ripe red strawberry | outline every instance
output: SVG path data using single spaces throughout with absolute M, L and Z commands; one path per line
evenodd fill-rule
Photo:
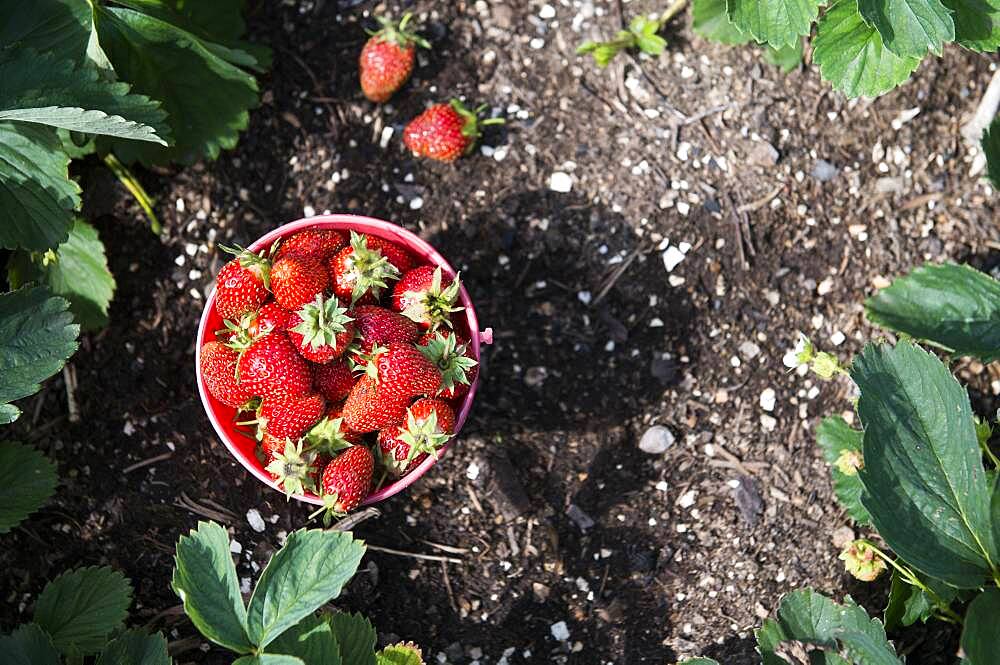
M 442 376 L 440 371 L 414 345 L 391 343 L 379 350 L 367 369 L 368 375 L 376 378 L 380 389 L 404 398 L 426 395 L 436 395 L 441 387 Z
M 275 261 L 286 256 L 307 256 L 324 261 L 334 254 L 347 244 L 346 236 L 337 230 L 327 229 L 308 229 L 297 233 L 283 240 L 274 258 Z
M 373 378 L 366 375 L 361 377 L 352 389 L 343 407 L 342 414 L 345 422 L 350 429 L 357 432 L 373 432 L 402 422 L 405 416 L 409 399 L 391 392 Z
M 346 362 L 342 360 L 337 360 L 321 365 L 313 365 L 313 387 L 332 404 L 342 402 L 348 395 L 356 380 Z
M 354 320 L 348 316 L 346 308 L 341 307 L 335 295 L 325 299 L 322 294 L 317 294 L 314 301 L 303 306 L 296 312 L 290 314 L 288 324 L 288 335 L 303 357 L 313 362 L 322 364 L 327 363 L 343 355 L 355 334 Z
M 307 256 L 292 255 L 284 257 L 274 262 L 271 268 L 271 285 L 275 299 L 282 308 L 294 312 L 311 301 L 325 290 L 329 284 L 328 275 L 320 259 Z
M 312 376 L 307 363 L 297 351 L 285 332 L 276 331 L 252 343 L 248 349 L 241 355 L 237 365 L 239 384 L 250 394 L 264 398 L 278 398 L 284 396 L 303 395 L 311 390 Z
M 396 246 L 373 236 L 365 236 L 352 231 L 350 245 L 343 249 L 328 261 L 327 265 L 334 292 L 338 297 L 351 300 L 352 305 L 360 302 L 375 302 L 389 281 L 399 279 L 402 269 L 388 258 L 387 253 L 399 254 L 397 261 L 409 262 L 409 257 Z
M 285 330 L 288 325 L 288 318 L 290 314 L 275 302 L 271 301 L 262 306 L 259 310 L 246 313 L 236 322 L 225 320 L 226 330 L 216 333 L 226 339 L 230 347 L 240 351 L 248 348 L 250 344 L 258 338 L 275 330 Z
M 325 400 L 317 393 L 308 393 L 303 395 L 283 396 L 264 399 L 258 411 L 258 429 L 280 439 L 288 438 L 298 439 L 324 416 L 326 407 Z
M 415 45 L 430 49 L 430 44 L 412 31 L 406 28 L 412 14 L 406 13 L 398 25 L 386 18 L 379 16 L 378 20 L 382 27 L 379 31 L 372 33 L 362 50 L 359 61 L 360 76 L 362 91 L 369 100 L 379 103 L 387 101 L 409 78 L 412 72 L 415 58 Z
M 470 385 L 477 377 L 479 368 L 476 360 L 472 358 L 470 345 L 449 329 L 427 332 L 419 341 L 418 348 L 438 369 L 442 375 L 441 391 L 437 395 L 445 399 L 457 399 L 462 397 L 468 392 Z
M 374 458 L 366 446 L 351 446 L 328 464 L 323 472 L 321 482 L 321 495 L 324 500 L 324 508 L 335 514 L 343 514 L 357 507 L 370 491 L 374 469 Z
M 269 276 L 271 264 L 265 251 L 257 254 L 239 247 L 228 247 L 220 245 L 220 249 L 237 256 L 222 267 L 216 278 L 216 294 L 215 305 L 217 313 L 224 319 L 236 319 L 246 313 L 259 309 L 267 299 L 270 287 Z
M 449 440 L 454 431 L 455 419 L 454 411 L 448 403 L 439 399 L 424 398 L 417 401 L 408 409 L 406 421 L 402 426 L 381 430 L 378 436 L 381 463 L 393 477 L 401 477 L 421 462 L 429 454 L 436 454 L 437 450 Z
M 437 104 L 429 108 L 410 122 L 404 130 L 403 139 L 404 144 L 416 156 L 427 157 L 438 161 L 451 162 L 463 155 L 471 152 L 482 133 L 480 127 L 504 122 L 502 118 L 479 119 L 479 114 L 486 109 L 486 104 L 473 111 L 467 108 L 456 98 L 447 103 Z
M 238 353 L 221 342 L 217 341 L 211 341 L 202 346 L 200 356 L 200 370 L 202 377 L 209 392 L 215 399 L 230 407 L 239 408 L 247 402 L 253 395 L 245 386 L 237 382 L 236 373 Z
M 332 421 L 337 419 L 341 420 L 340 432 L 347 441 L 353 444 L 361 443 L 365 433 L 352 430 L 343 418 L 344 404 L 329 407 L 326 417 Z
M 462 306 L 456 306 L 460 288 L 459 276 L 452 277 L 444 277 L 440 266 L 421 266 L 406 273 L 395 286 L 392 297 L 392 308 L 418 324 L 423 329 L 435 329 L 441 325 L 451 326 L 451 313 L 463 310 Z
M 407 272 L 414 267 L 414 261 L 410 254 L 401 246 L 395 243 L 373 235 L 366 236 L 368 248 L 379 251 L 397 270 L 400 274 Z
M 379 306 L 363 305 L 354 308 L 351 312 L 357 325 L 357 330 L 361 338 L 360 349 L 365 353 L 370 353 L 375 346 L 381 346 L 392 342 L 405 343 L 413 343 L 419 336 L 419 329 L 415 323 L 402 315 Z

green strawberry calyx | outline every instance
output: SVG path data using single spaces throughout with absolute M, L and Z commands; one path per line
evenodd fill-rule
M 479 363 L 466 355 L 467 345 L 458 345 L 455 335 L 445 335 L 439 332 L 424 345 L 417 347 L 441 372 L 442 378 L 440 394 L 445 393 L 459 384 L 470 385 L 468 376 L 469 371 Z
M 325 299 L 322 293 L 316 295 L 315 301 L 304 305 L 298 312 L 301 322 L 290 330 L 303 335 L 303 344 L 308 344 L 314 351 L 326 347 L 337 349 L 337 335 L 347 332 L 347 327 L 354 319 L 347 315 L 347 309 L 341 306 L 335 295 Z
M 332 455 L 348 448 L 352 445 L 345 437 L 345 429 L 343 425 L 343 418 L 339 417 L 335 418 L 325 417 L 307 432 L 304 439 L 308 446 L 308 450 L 318 453 Z
M 454 306 L 458 299 L 460 288 L 460 273 L 456 274 L 449 286 L 442 290 L 442 270 L 439 265 L 434 272 L 431 285 L 428 289 L 417 291 L 407 291 L 404 296 L 408 304 L 401 313 L 408 318 L 418 323 L 425 322 L 430 324 L 431 328 L 435 329 L 442 324 L 451 327 L 450 313 L 465 310 L 460 306 Z
M 317 453 L 303 449 L 304 443 L 302 439 L 294 443 L 287 438 L 283 451 L 273 453 L 273 460 L 267 465 L 266 470 L 275 476 L 275 482 L 282 488 L 288 499 L 293 495 L 302 495 L 306 490 L 315 492 L 315 484 L 309 474 Z
M 230 246 L 219 244 L 219 249 L 236 257 L 243 268 L 251 271 L 260 279 L 266 289 L 270 291 L 270 278 L 271 258 L 279 247 L 280 239 L 269 248 L 256 253 L 237 244 Z
M 403 48 L 408 48 L 413 44 L 429 50 L 432 46 L 428 41 L 408 26 L 413 14 L 408 12 L 402 18 L 397 25 L 391 18 L 380 16 L 375 18 L 381 27 L 378 31 L 365 30 L 372 37 L 376 37 L 385 42 L 395 44 Z
M 481 137 L 482 133 L 481 127 L 492 125 L 504 124 L 506 122 L 504 118 L 493 118 L 481 119 L 480 116 L 488 109 L 488 104 L 483 104 L 473 110 L 465 106 L 460 100 L 454 98 L 449 101 L 450 106 L 463 119 L 462 135 L 470 139 L 468 144 L 465 149 L 465 154 L 469 153 L 473 150 L 477 140 Z
M 400 276 L 399 270 L 378 250 L 368 248 L 367 237 L 352 230 L 351 235 L 351 245 L 352 249 L 350 275 L 349 279 L 353 280 L 352 293 L 352 306 L 369 291 L 377 299 L 381 293 L 382 289 L 387 288 L 387 280 L 398 280 Z
M 408 410 L 406 425 L 400 429 L 398 439 L 409 446 L 409 452 L 403 464 L 404 468 L 419 454 L 427 453 L 437 457 L 438 450 L 451 438 L 451 434 L 443 432 L 439 429 L 436 411 L 432 410 L 426 418 L 417 420 L 413 414 L 412 409 Z

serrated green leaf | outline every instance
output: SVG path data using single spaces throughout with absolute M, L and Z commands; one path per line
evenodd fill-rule
M 350 533 L 300 529 L 289 536 L 284 547 L 275 554 L 262 573 L 251 598 L 247 614 L 248 633 L 252 641 L 260 647 L 265 647 L 282 633 L 340 594 L 342 588 L 354 574 L 365 550 L 363 544 L 354 540 Z
M 306 665 L 302 659 L 292 656 L 273 654 L 261 654 L 259 655 L 248 655 L 240 658 L 233 662 L 233 665 Z
M 1000 115 L 992 121 L 989 127 L 985 130 L 981 141 L 981 145 L 987 160 L 987 174 L 989 179 L 995 188 L 1000 189 Z
M 96 665 L 172 665 L 172 661 L 168 653 L 167 642 L 162 633 L 148 634 L 140 630 L 133 630 L 126 631 L 108 644 L 97 658 Z
M 862 453 L 863 432 L 852 429 L 841 416 L 832 416 L 824 419 L 816 429 L 816 439 L 830 468 L 836 496 L 851 518 L 860 525 L 870 525 L 870 516 L 861 501 L 863 486 L 858 474 L 846 475 L 837 468 L 836 463 L 845 451 Z
M 6 665 L 61 665 L 59 654 L 53 645 L 49 636 L 37 624 L 32 623 L 21 626 L 10 635 L 0 636 L 0 661 Z
M 816 37 L 813 41 L 813 59 L 819 66 L 822 78 L 850 98 L 861 96 L 876 97 L 894 88 L 907 80 L 920 63 L 920 58 L 901 58 L 885 48 L 878 32 L 866 23 L 858 11 L 857 0 L 840 0 L 826 11 L 819 23 Z
M 70 309 L 78 323 L 86 330 L 99 330 L 108 324 L 107 312 L 114 293 L 115 281 L 108 268 L 104 246 L 94 228 L 78 218 L 70 231 L 69 239 L 55 250 L 55 254 L 33 255 L 24 252 L 14 255 L 8 269 L 8 278 L 13 289 L 32 281 L 46 286 L 56 295 L 67 298 L 70 302 Z
M 942 0 L 945 6 L 952 11 L 952 16 L 955 27 L 955 40 L 964 47 L 977 52 L 993 52 L 1000 48 L 1000 0 Z
M 78 325 L 72 323 L 72 316 L 68 311 L 69 304 L 65 299 L 52 296 L 44 287 L 23 288 L 13 292 L 0 294 L 0 405 L 38 392 L 41 382 L 58 372 L 77 348 Z
M 937 265 L 927 264 L 900 278 L 868 300 L 866 306 L 868 318 L 874 323 L 934 344 L 958 355 L 976 356 L 985 362 L 1000 359 L 1000 282 L 966 265 L 948 264 Z
M 139 159 L 146 164 L 170 162 L 191 163 L 203 157 L 215 160 L 221 150 L 235 148 L 239 133 L 248 125 L 248 110 L 258 104 L 258 87 L 253 77 L 214 53 L 196 36 L 159 19 L 127 8 L 97 7 L 96 24 L 101 41 L 120 78 L 131 83 L 134 91 L 162 101 L 174 138 L 175 146 L 164 148 L 143 144 L 112 141 L 115 153 L 127 164 Z
M 961 640 L 961 645 L 966 654 L 966 658 L 971 665 L 997 665 L 997 638 L 1000 633 L 1000 589 L 988 588 L 974 599 L 967 609 Z
M 360 614 L 336 613 L 329 618 L 331 627 L 341 647 L 341 654 L 344 665 L 376 665 L 376 659 L 374 651 L 377 637 L 376 632 L 369 620 Z
M 106 567 L 87 567 L 64 573 L 47 585 L 36 602 L 33 620 L 50 635 L 54 645 L 59 651 L 68 656 L 78 656 L 96 653 L 104 647 L 109 633 L 123 626 L 132 597 L 132 589 L 129 581 L 119 571 Z
M 62 129 L 57 129 L 57 135 L 60 141 L 62 148 L 71 159 L 80 159 L 96 152 L 96 147 L 95 136 Z
M 764 47 L 762 54 L 763 59 L 767 63 L 778 67 L 786 74 L 792 72 L 801 65 L 803 57 L 803 42 L 800 38 L 794 45 L 777 48 L 769 46 Z
M 184 0 L 117 0 L 119 4 L 157 18 L 189 32 L 202 39 L 204 46 L 221 58 L 233 64 L 262 72 L 271 65 L 271 51 L 263 46 L 240 40 L 246 30 L 242 16 L 243 0 L 215 0 L 211 2 L 192 2 Z
M 421 649 L 412 643 L 402 643 L 387 646 L 376 654 L 376 659 L 377 665 L 424 665 Z M 685 661 L 687 665 L 718 665 L 715 661 L 705 658 L 696 658 Z
M 897 554 L 913 568 L 960 588 L 980 587 L 998 556 L 990 523 L 989 490 L 976 437 L 968 395 L 938 358 L 905 340 L 893 347 L 885 343 L 867 346 L 855 359 L 850 373 L 861 392 L 857 409 L 864 428 L 863 452 L 865 463 L 860 475 L 866 491 L 861 499 L 880 535 Z
M 727 13 L 730 21 L 741 31 L 750 35 L 759 42 L 768 44 L 777 48 L 794 44 L 797 39 L 810 33 L 812 23 L 818 18 L 819 0 L 727 0 Z
M 0 442 L 0 534 L 7 533 L 47 501 L 54 492 L 58 481 L 55 464 L 35 448 L 15 441 Z
M 337 665 L 342 665 L 340 646 L 327 620 L 310 614 L 297 624 L 284 632 L 267 647 L 270 653 L 290 655 L 300 658 L 308 664 Z
M 100 69 L 110 69 L 110 64 L 97 41 L 93 26 L 93 14 L 91 4 L 86 0 L 49 0 L 31 3 L 29 11 L 22 0 L 0 0 L 0 44 L 18 49 L 32 49 L 49 55 L 59 60 L 68 60 L 78 63 L 88 60 Z
M 702 37 L 709 40 L 730 45 L 740 45 L 748 43 L 751 39 L 750 35 L 745 34 L 730 21 L 726 9 L 726 0 L 694 0 L 692 10 L 693 30 Z
M 859 11 L 864 20 L 878 31 L 886 48 L 900 57 L 911 57 L 922 58 L 928 51 L 941 56 L 944 44 L 955 40 L 955 28 L 949 10 L 938 0 L 858 0 Z
M 893 569 L 889 600 L 885 612 L 885 624 L 886 630 L 893 630 L 901 626 L 910 626 L 918 621 L 925 622 L 932 617 L 935 609 L 935 602 L 933 598 L 920 588 L 905 582 L 897 571 Z M 922 582 L 926 585 L 944 602 L 949 604 L 957 598 L 959 590 L 932 579 L 923 577 Z
M 60 61 L 30 49 L 0 51 L 0 119 L 41 124 L 81 132 L 114 136 L 134 140 L 149 141 L 166 145 L 165 137 L 169 137 L 164 114 L 158 103 L 142 95 L 130 94 L 128 84 L 101 79 L 96 68 L 75 68 L 72 61 Z
M 68 176 L 69 157 L 62 151 L 60 142 L 53 128 L 24 123 L 0 122 L 0 220 L 0 247 L 11 249 L 23 248 L 34 251 L 44 251 L 66 240 L 76 209 L 80 206 L 79 187 Z
M 199 522 L 198 527 L 179 539 L 176 549 L 172 588 L 183 601 L 185 612 L 199 631 L 209 640 L 238 653 L 248 653 L 254 650 L 247 633 L 247 615 L 240 592 L 235 567 L 230 556 L 230 541 L 225 528 L 213 522 Z
M 810 652 L 810 662 L 828 665 L 846 665 L 850 662 L 870 662 L 874 665 L 901 665 L 887 639 L 881 622 L 872 618 L 849 597 L 840 605 L 807 587 L 790 593 L 782 598 L 776 620 L 768 620 L 757 633 L 758 649 L 766 665 L 787 665 L 787 661 L 776 653 L 782 642 L 795 641 L 823 650 Z M 871 661 L 846 661 L 836 653 L 841 648 L 877 658 Z

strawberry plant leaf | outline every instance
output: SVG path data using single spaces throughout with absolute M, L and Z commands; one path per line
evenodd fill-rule
M 841 416 L 832 416 L 824 419 L 816 429 L 816 439 L 831 470 L 835 493 L 840 503 L 854 521 L 860 525 L 870 525 L 870 516 L 861 502 L 863 487 L 859 476 L 856 471 L 849 475 L 840 470 L 838 463 L 845 459 L 845 455 L 857 454 L 861 458 L 863 432 L 852 429 Z
M 350 533 L 300 529 L 289 536 L 284 547 L 275 554 L 262 573 L 251 598 L 247 614 L 248 635 L 259 648 L 266 647 L 282 633 L 340 594 L 343 586 L 355 573 L 365 550 L 363 543 L 354 540 Z
M 14 47 L 14 50 L 31 49 L 50 55 L 56 59 L 77 62 L 88 60 L 99 69 L 110 70 L 111 66 L 99 44 L 94 27 L 93 10 L 90 2 L 83 0 L 51 0 L 31 4 L 28 9 L 21 0 L 0 0 L 0 44 Z
M 813 59 L 819 66 L 822 78 L 850 98 L 861 96 L 876 97 L 896 87 L 907 80 L 920 63 L 920 58 L 901 58 L 885 48 L 878 32 L 864 21 L 858 10 L 857 0 L 840 0 L 826 11 L 818 25 L 817 34 L 813 42 Z
M 244 656 L 234 661 L 232 665 L 307 665 L 304 661 L 297 657 L 277 654 L 261 654 L 259 655 L 250 655 Z
M 977 52 L 993 52 L 1000 48 L 1000 0 L 942 0 L 945 6 L 952 11 L 952 16 L 955 26 L 955 40 L 964 47 Z
M 109 633 L 123 626 L 132 597 L 132 589 L 128 579 L 108 566 L 82 568 L 64 573 L 48 584 L 37 599 L 33 620 L 49 634 L 55 647 L 66 656 L 75 657 L 96 653 L 104 647 Z
M 209 640 L 238 653 L 247 653 L 253 650 L 247 631 L 247 615 L 240 592 L 235 567 L 231 559 L 229 536 L 223 527 L 213 522 L 199 522 L 198 527 L 179 539 L 176 549 L 172 587 L 182 600 L 185 612 L 199 631 Z
M 21 412 L 7 403 L 37 392 L 41 382 L 61 370 L 66 360 L 76 351 L 79 326 L 72 322 L 72 316 L 68 311 L 69 304 L 65 299 L 53 296 L 43 287 L 21 289 L 0 295 L 0 404 L 8 408 L 0 409 L 0 423 L 12 422 Z
M 868 617 L 867 613 L 848 596 L 842 606 L 811 589 L 807 588 L 789 593 L 782 598 L 776 618 L 768 620 L 756 633 L 758 649 L 765 665 L 785 665 L 789 663 L 776 652 L 783 642 L 796 641 L 828 652 L 812 650 L 809 662 L 843 665 L 853 662 L 863 662 L 872 665 L 901 665 L 886 637 L 884 628 L 879 620 Z M 864 655 L 868 660 L 845 660 L 835 653 L 840 648 Z
M 47 501 L 54 492 L 58 481 L 55 464 L 35 448 L 15 441 L 0 442 L 0 534 L 7 533 Z
M 966 613 L 961 640 L 961 647 L 965 652 L 967 661 L 971 665 L 996 665 L 996 655 L 997 637 L 1000 633 L 1000 589 L 994 588 L 988 588 L 971 602 Z
M 173 665 L 167 649 L 167 642 L 162 633 L 148 634 L 140 630 L 132 630 L 126 631 L 114 640 L 110 641 L 98 657 L 95 665 Z
M 878 31 L 886 48 L 900 57 L 913 57 L 922 58 L 928 51 L 940 56 L 945 43 L 955 40 L 955 27 L 949 11 L 939 0 L 858 0 L 859 11 L 864 20 Z
M 900 557 L 915 569 L 959 588 L 979 587 L 990 573 L 998 556 L 990 521 L 990 496 L 968 396 L 939 358 L 905 340 L 894 347 L 884 343 L 868 346 L 855 359 L 850 372 L 860 392 L 857 409 L 864 428 L 864 465 L 859 474 L 866 490 L 861 500 L 881 536 Z
M 269 653 L 282 654 L 298 657 L 307 663 L 322 663 L 326 665 L 342 665 L 339 643 L 329 623 L 325 618 L 309 615 L 276 638 L 268 647 Z
M 878 325 L 927 341 L 952 353 L 977 357 L 987 363 L 1000 358 L 1000 282 L 968 266 L 948 263 L 940 265 L 927 264 L 896 280 L 889 286 L 867 300 L 866 309 L 869 320 Z
M 13 288 L 19 288 L 22 284 L 33 281 L 47 286 L 51 292 L 69 300 L 71 313 L 84 330 L 99 330 L 108 324 L 107 310 L 114 294 L 115 282 L 108 268 L 104 246 L 94 228 L 78 218 L 71 229 L 68 240 L 57 247 L 54 253 L 32 254 L 21 252 L 13 255 L 8 267 L 8 280 Z
M 59 61 L 31 49 L 0 51 L 0 79 L 5 83 L 0 92 L 0 119 L 37 123 L 85 133 L 101 134 L 167 145 L 164 138 L 169 136 L 164 120 L 166 115 L 159 107 L 159 103 L 141 95 L 129 94 L 128 84 L 101 79 L 96 68 L 75 68 L 72 61 Z
M 341 647 L 341 654 L 344 665 L 376 665 L 376 658 L 374 652 L 377 636 L 375 630 L 367 618 L 359 614 L 337 613 L 330 617 L 329 621 Z
M 730 21 L 726 9 L 726 0 L 694 0 L 692 8 L 693 29 L 697 34 L 706 39 L 729 45 L 740 45 L 748 43 L 751 39 L 749 35 L 743 32 Z
M 803 42 L 800 38 L 793 45 L 776 48 L 770 46 L 766 46 L 763 51 L 763 60 L 769 64 L 779 67 L 783 72 L 787 74 L 795 70 L 801 65 L 803 57 Z
M 376 654 L 376 659 L 377 665 L 424 665 L 421 649 L 412 643 L 404 643 L 387 646 Z M 686 661 L 690 663 L 693 661 Z
M 741 31 L 750 35 L 759 42 L 768 44 L 777 48 L 794 44 L 795 40 L 810 33 L 812 23 L 818 18 L 819 0 L 727 0 L 727 13 L 730 21 Z
M 889 600 L 885 612 L 884 620 L 886 629 L 891 631 L 901 626 L 910 626 L 918 621 L 925 622 L 932 616 L 935 609 L 934 599 L 923 590 L 904 581 L 897 570 L 893 570 Z M 959 590 L 932 578 L 921 576 L 921 580 L 939 599 L 949 604 L 959 597 Z
M 20 627 L 9 635 L 0 636 L 0 661 L 7 665 L 61 665 L 59 654 L 53 645 L 50 637 L 36 624 L 30 623 Z
M 54 130 L 48 127 L 24 123 L 0 122 L 0 211 L 4 212 L 0 226 L 0 247 L 10 249 L 23 248 L 35 251 L 44 251 L 65 241 L 74 217 L 74 211 L 80 206 L 79 187 L 68 176 L 69 157 L 61 150 L 60 142 Z
M 166 148 L 145 144 L 110 141 L 116 153 L 126 164 L 138 160 L 146 164 L 170 162 L 191 163 L 203 157 L 215 160 L 221 150 L 235 148 L 239 133 L 248 125 L 248 110 L 258 103 L 258 87 L 253 77 L 214 53 L 197 36 L 160 19 L 126 8 L 97 7 L 96 26 L 102 43 L 119 76 L 132 84 L 134 91 L 161 100 L 174 136 L 174 146 Z
M 194 34 L 203 40 L 205 47 L 217 55 L 233 64 L 259 71 L 263 71 L 271 65 L 271 54 L 268 48 L 239 40 L 245 32 L 245 24 L 241 14 L 244 4 L 243 0 L 215 0 L 211 2 L 190 2 L 183 0 L 116 0 L 117 4 L 122 5 L 160 19 Z
M 995 188 L 1000 189 L 1000 116 L 998 116 L 984 132 L 981 142 L 987 161 L 987 174 L 989 179 Z

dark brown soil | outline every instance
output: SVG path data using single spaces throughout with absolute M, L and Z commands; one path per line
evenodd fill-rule
M 695 37 L 686 14 L 668 29 L 669 51 L 658 59 L 622 57 L 604 72 L 572 54 L 578 41 L 619 28 L 619 4 L 594 3 L 604 11 L 575 32 L 573 19 L 591 3 L 550 0 L 556 18 L 540 19 L 541 3 L 413 3 L 436 50 L 422 54 L 414 80 L 388 105 L 376 108 L 358 93 L 356 59 L 372 2 L 258 2 L 248 19 L 253 38 L 275 49 L 274 70 L 260 80 L 264 98 L 238 148 L 214 163 L 143 176 L 167 229 L 159 242 L 117 184 L 93 164 L 82 170 L 92 216 L 105 240 L 118 284 L 109 330 L 87 337 L 73 363 L 82 423 L 68 423 L 64 382 L 58 377 L 22 405 L 27 416 L 2 435 L 31 440 L 59 461 L 62 484 L 54 501 L 3 541 L 0 626 L 25 620 L 44 582 L 70 566 L 107 563 L 124 570 L 135 583 L 134 622 L 168 630 L 181 662 L 228 663 L 226 654 L 197 640 L 169 587 L 174 542 L 200 519 L 183 502 L 226 508 L 242 577 L 254 578 L 286 532 L 307 524 L 307 507 L 288 503 L 243 472 L 214 436 L 194 390 L 193 344 L 204 295 L 222 261 L 215 242 L 248 242 L 281 223 L 323 210 L 368 213 L 417 230 L 461 268 L 483 322 L 496 330 L 496 342 L 486 353 L 481 396 L 457 447 L 412 490 L 389 501 L 356 532 L 372 545 L 442 555 L 431 542 L 462 549 L 463 564 L 442 565 L 371 551 L 340 606 L 366 612 L 384 635 L 417 641 L 435 663 L 666 663 L 702 653 L 732 665 L 757 662 L 751 634 L 786 591 L 809 585 L 839 597 L 848 591 L 878 613 L 886 582 L 864 587 L 843 574 L 834 535 L 850 523 L 836 504 L 811 432 L 822 415 L 851 410 L 847 383 L 820 383 L 784 370 L 780 358 L 801 330 L 846 359 L 876 333 L 863 320 L 861 302 L 880 282 L 926 260 L 970 259 L 990 269 L 997 265 L 997 206 L 987 186 L 968 174 L 971 160 L 958 131 L 990 77 L 990 60 L 953 49 L 923 64 L 909 85 L 876 101 L 848 102 L 821 82 L 814 67 L 785 76 L 760 62 L 753 48 L 729 49 Z M 486 134 L 484 148 L 451 167 L 415 161 L 400 148 L 401 126 L 429 103 L 452 96 L 489 104 L 508 124 Z M 957 636 L 935 626 L 894 636 L 911 663 L 953 663 Z M 962 370 L 983 413 L 997 409 L 985 368 L 968 362 Z M 668 427 L 676 441 L 663 456 L 641 453 L 637 441 L 653 423 Z M 670 273 L 660 255 L 683 242 L 691 249 Z M 572 177 L 571 192 L 551 191 L 550 176 L 558 170 Z M 254 508 L 268 521 L 264 533 L 251 531 L 245 514 Z M 125 473 L 132 464 L 168 453 L 170 458 Z M 767 388 L 776 394 L 773 413 L 759 406 Z M 570 640 L 554 640 L 552 626 L 565 621 Z M 624 5 L 628 14 L 657 8 L 637 0 Z M 893 129 L 900 112 L 917 107 L 921 113 Z

